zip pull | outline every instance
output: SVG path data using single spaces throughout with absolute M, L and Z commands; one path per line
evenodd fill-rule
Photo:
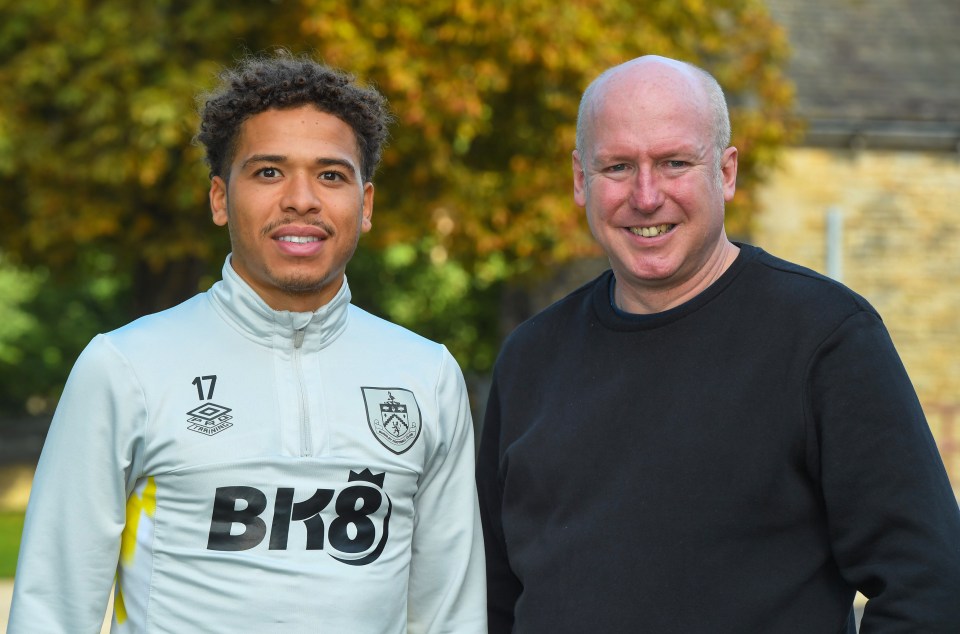
M 300 349 L 304 340 L 305 336 L 305 327 L 295 331 L 295 335 L 293 341 L 293 345 L 295 349 Z

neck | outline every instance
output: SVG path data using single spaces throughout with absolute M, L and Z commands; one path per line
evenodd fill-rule
M 654 314 L 671 309 L 692 299 L 712 285 L 732 264 L 739 253 L 739 247 L 725 239 L 721 243 L 715 255 L 688 280 L 681 284 L 664 284 L 660 286 L 649 286 L 642 288 L 631 287 L 615 277 L 614 299 L 615 307 L 626 313 L 639 314 Z

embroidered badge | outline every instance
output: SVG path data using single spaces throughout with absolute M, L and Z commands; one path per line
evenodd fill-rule
M 384 388 L 362 387 L 369 427 L 378 441 L 389 450 L 398 455 L 407 451 L 416 441 L 419 436 L 422 426 L 420 409 L 413 393 L 409 390 L 402 388 Z
M 233 423 L 229 422 L 233 417 L 229 414 L 231 408 L 208 402 L 197 407 L 187 413 L 189 425 L 188 429 L 205 435 L 212 436 L 233 426 Z

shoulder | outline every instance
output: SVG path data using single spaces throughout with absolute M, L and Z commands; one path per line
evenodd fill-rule
M 143 338 L 154 338 L 168 333 L 175 334 L 183 334 L 184 327 L 191 323 L 199 326 L 198 319 L 203 312 L 209 312 L 209 305 L 203 292 L 181 303 L 165 310 L 143 316 L 116 329 L 105 334 L 110 341 L 117 345 L 121 345 L 131 340 L 136 341 Z
M 449 355 L 446 347 L 398 324 L 379 317 L 351 304 L 349 308 L 349 321 L 348 330 L 351 334 L 351 343 L 361 339 L 368 349 L 378 350 L 391 357 L 415 355 L 420 358 L 429 357 L 441 358 Z
M 856 313 L 867 312 L 879 318 L 879 314 L 865 298 L 843 284 L 811 269 L 772 255 L 756 247 L 742 245 L 750 257 L 745 270 L 743 290 L 750 295 L 742 300 L 749 304 L 764 306 L 769 310 L 778 310 L 793 315 L 794 319 L 844 319 Z

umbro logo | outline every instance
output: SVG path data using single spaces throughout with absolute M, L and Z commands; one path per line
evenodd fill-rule
M 233 426 L 233 423 L 229 422 L 233 417 L 228 413 L 233 411 L 229 408 L 210 402 L 197 407 L 187 413 L 189 425 L 188 429 L 205 435 L 212 436 Z
M 206 402 L 186 412 L 189 430 L 209 436 L 215 435 L 233 426 L 231 412 L 231 408 L 212 402 L 213 395 L 217 379 L 216 375 L 196 376 L 192 382 L 196 389 L 199 399 Z

